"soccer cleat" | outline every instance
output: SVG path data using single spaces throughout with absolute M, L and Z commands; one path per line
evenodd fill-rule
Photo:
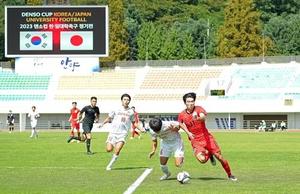
M 90 151 L 89 152 L 88 150 L 87 155 L 93 155 L 94 153 Z
M 210 161 L 213 166 L 216 166 L 216 161 L 213 155 L 210 156 Z
M 231 175 L 227 178 L 229 178 L 229 180 L 233 181 L 237 181 L 238 179 L 233 175 Z
M 161 178 L 160 176 L 160 181 L 168 179 L 171 175 L 171 173 L 169 171 L 166 175 L 165 173 Z
M 70 143 L 73 138 L 74 137 L 69 137 L 69 140 L 68 138 L 67 143 Z
M 108 171 L 112 170 L 111 169 L 111 167 L 107 166 L 106 169 Z

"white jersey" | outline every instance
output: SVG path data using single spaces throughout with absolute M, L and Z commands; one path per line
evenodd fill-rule
M 29 114 L 28 112 L 28 117 L 30 118 L 31 124 L 32 127 L 36 127 L 37 123 L 37 121 L 40 116 L 38 112 L 34 112 L 32 110 Z
M 150 133 L 151 135 L 153 140 L 160 138 L 163 143 L 171 144 L 176 143 L 180 141 L 181 141 L 181 137 L 178 131 L 174 131 L 170 129 L 170 127 L 171 125 L 175 127 L 179 127 L 179 122 L 175 121 L 162 121 L 162 126 L 161 130 L 158 133 L 154 132 L 150 127 Z
M 160 150 L 160 156 L 163 157 L 170 157 L 173 153 L 175 157 L 184 157 L 184 147 L 183 142 L 180 135 L 178 131 L 174 131 L 170 129 L 172 124 L 172 127 L 179 127 L 179 123 L 176 121 L 163 121 L 161 130 L 158 133 L 154 132 L 150 127 L 150 133 L 151 135 L 153 140 L 159 138 L 161 139 Z
M 123 106 L 118 109 L 109 113 L 109 117 L 112 118 L 111 129 L 110 133 L 119 134 L 127 134 L 130 129 L 131 125 L 135 120 L 134 119 L 134 113 L 132 109 L 128 108 L 126 110 Z

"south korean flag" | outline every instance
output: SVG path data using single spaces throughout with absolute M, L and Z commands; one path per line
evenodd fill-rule
M 52 40 L 52 32 L 48 31 L 21 31 L 20 34 L 20 50 L 51 50 L 53 49 Z

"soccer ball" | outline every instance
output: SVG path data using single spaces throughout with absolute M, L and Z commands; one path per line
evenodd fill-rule
M 185 184 L 186 183 L 190 180 L 190 176 L 188 172 L 184 171 L 180 172 L 177 174 L 177 181 L 181 183 L 181 184 Z

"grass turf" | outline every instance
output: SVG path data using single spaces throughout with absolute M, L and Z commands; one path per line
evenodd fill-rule
M 169 167 L 172 174 L 171 179 L 164 181 L 158 181 L 161 174 L 158 153 L 151 160 L 146 157 L 151 149 L 151 140 L 147 133 L 140 139 L 128 140 L 118 160 L 115 164 L 112 171 L 105 171 L 105 167 L 111 158 L 111 154 L 105 152 L 106 133 L 93 133 L 92 150 L 96 153 L 91 156 L 85 155 L 85 143 L 66 143 L 68 132 L 51 132 L 41 131 L 38 139 L 29 139 L 29 132 L 15 132 L 11 134 L 3 130 L 0 134 L 0 193 L 123 193 L 142 173 L 147 168 L 153 168 L 152 172 L 137 189 L 134 193 L 194 193 L 223 193 L 273 193 L 300 193 L 300 133 L 285 132 L 265 133 L 243 132 L 217 132 L 213 133 L 222 150 L 224 157 L 229 161 L 233 174 L 238 178 L 238 182 L 230 182 L 220 164 L 214 167 L 208 163 L 203 165 L 196 161 L 192 153 L 191 147 L 184 133 L 182 134 L 185 144 L 185 162 L 182 169 L 177 169 L 174 165 L 174 159 L 170 158 Z M 185 170 L 189 172 L 192 178 L 188 184 L 181 185 L 176 180 L 176 174 L 181 170 Z

